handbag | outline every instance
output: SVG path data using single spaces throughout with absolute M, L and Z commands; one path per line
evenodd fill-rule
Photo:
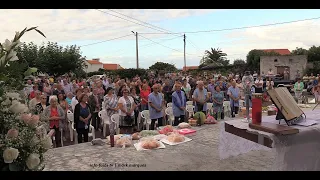
M 124 121 L 128 124 L 132 124 L 133 122 L 133 118 L 130 116 L 128 115 L 124 117 Z

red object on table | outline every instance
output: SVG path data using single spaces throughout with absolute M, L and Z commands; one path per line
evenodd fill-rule
M 196 131 L 196 130 L 185 128 L 186 129 L 182 129 L 178 131 L 179 133 L 180 134 L 185 135 L 193 133 L 197 132 Z
M 260 98 L 254 98 L 253 96 L 252 101 L 252 123 L 255 124 L 261 123 L 262 119 L 262 99 Z
M 114 139 L 114 135 L 110 135 L 110 143 L 111 147 L 114 147 L 114 142 L 115 144 Z

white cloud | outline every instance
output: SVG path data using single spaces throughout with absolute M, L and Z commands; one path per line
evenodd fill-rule
M 93 9 L 87 10 L 65 9 L 61 10 L 45 9 L 39 9 L 33 10 L 29 9 L 15 10 L 12 9 L 8 10 L 0 10 L 0 20 L 5 26 L 1 27 L 0 39 L 5 39 L 9 37 L 13 37 L 15 31 L 21 30 L 27 26 L 28 27 L 38 26 L 41 31 L 45 33 L 48 39 L 45 39 L 33 31 L 23 38 L 24 41 L 31 41 L 38 42 L 50 40 L 50 41 L 63 42 L 85 40 L 103 40 L 121 36 L 123 35 L 130 34 L 132 30 L 140 32 L 158 32 L 144 27 L 104 13 L 98 11 Z M 114 10 L 116 11 L 142 21 L 152 23 L 164 21 L 170 19 L 179 18 L 212 12 L 214 10 L 185 10 L 181 9 L 175 10 L 152 10 Z M 128 19 L 128 18 L 107 10 L 101 10 L 108 13 Z M 128 37 L 132 39 L 135 37 Z
M 308 21 L 272 26 L 252 28 L 248 29 L 230 32 L 225 35 L 226 38 L 242 38 L 231 43 L 225 44 L 221 46 L 222 50 L 228 54 L 232 55 L 227 57 L 233 60 L 234 59 L 240 58 L 245 59 L 248 52 L 253 49 L 289 49 L 290 51 L 298 47 L 308 48 L 314 45 L 319 46 L 320 44 L 319 37 L 320 39 L 320 31 L 317 30 L 320 28 L 320 20 L 312 20 Z
M 88 10 L 64 9 L 12 9 L 8 10 L 2 9 L 0 12 L 0 20 L 5 26 L 2 27 L 0 31 L 0 41 L 7 39 L 11 39 L 15 36 L 15 31 L 20 31 L 26 27 L 38 26 L 38 29 L 42 31 L 48 38 L 43 37 L 35 31 L 28 32 L 22 39 L 22 41 L 27 42 L 33 41 L 37 44 L 48 41 L 51 41 L 61 43 L 67 43 L 73 41 L 101 41 L 118 37 L 131 34 L 131 31 L 146 32 L 158 32 L 158 31 L 147 28 L 105 13 L 103 13 L 93 9 Z M 153 9 L 143 10 L 139 9 L 121 10 L 117 9 L 116 11 L 126 15 L 151 24 L 156 25 L 161 22 L 181 18 L 209 13 L 218 10 L 174 9 Z M 135 56 L 130 57 L 120 56 L 112 56 L 102 55 L 100 58 L 105 63 L 117 63 L 122 65 L 125 67 L 135 67 Z M 157 61 L 162 61 L 162 59 L 156 59 L 156 57 L 148 56 L 141 56 L 140 65 L 142 67 L 148 67 Z M 166 36 L 162 34 L 144 34 L 149 38 L 156 38 Z M 128 19 L 128 18 L 108 10 L 102 9 L 105 12 Z M 95 57 L 89 57 L 85 54 L 82 55 L 90 58 L 99 58 L 97 56 L 102 54 L 98 51 Z M 127 39 L 134 40 L 134 35 L 124 38 Z M 80 46 L 84 44 L 76 44 Z M 131 21 L 135 20 L 129 19 Z

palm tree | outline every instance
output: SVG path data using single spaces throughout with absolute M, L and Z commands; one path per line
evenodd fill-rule
M 204 66 L 209 65 L 219 66 L 228 65 L 229 63 L 228 59 L 227 61 L 226 58 L 227 54 L 222 52 L 219 48 L 211 48 L 210 51 L 208 50 L 205 51 L 205 55 L 204 56 L 200 61 L 200 66 Z

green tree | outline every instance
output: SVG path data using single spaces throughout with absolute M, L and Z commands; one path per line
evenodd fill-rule
M 225 66 L 229 65 L 229 60 L 226 59 L 227 54 L 223 52 L 223 51 L 218 48 L 211 48 L 210 50 L 206 50 L 204 56 L 200 61 L 200 65 L 199 68 L 209 65 L 215 64 L 213 65 L 217 66 Z
M 23 61 L 27 63 L 30 67 L 35 67 L 37 66 L 38 52 L 38 46 L 32 42 L 28 43 L 24 43 L 16 49 L 18 58 Z
M 167 72 L 172 72 L 177 71 L 177 67 L 176 69 L 175 65 L 167 63 L 161 62 L 157 62 L 148 68 L 151 70 L 158 71 L 163 70 Z
M 80 72 L 77 74 L 84 74 L 82 69 L 85 65 L 85 59 L 81 55 L 80 48 L 75 45 L 63 47 L 54 42 L 49 42 L 45 45 L 38 46 L 32 42 L 27 44 L 23 44 L 19 49 L 18 47 L 17 55 L 20 60 L 27 62 L 30 67 L 36 67 L 39 71 L 47 73 L 51 75 L 60 75 L 71 72 Z
M 242 59 L 236 59 L 235 61 L 234 59 L 233 65 L 242 65 L 246 64 L 246 61 Z
M 313 46 L 309 48 L 308 53 L 308 61 L 311 62 L 316 62 L 320 61 L 320 46 L 316 47 L 317 46 Z
M 246 62 L 249 69 L 253 71 L 256 70 L 256 71 L 260 69 L 260 57 L 263 56 L 280 56 L 280 54 L 276 52 L 272 51 L 273 52 L 265 52 L 261 50 L 257 50 L 256 49 L 249 51 L 249 52 L 246 58 Z
M 16 55 L 20 45 L 21 45 L 20 38 L 26 33 L 33 30 L 45 37 L 45 35 L 39 30 L 35 27 L 27 28 L 27 27 L 20 32 L 16 32 L 16 33 L 12 41 L 6 40 L 2 45 L 0 42 L 0 96 L 2 96 L 5 91 L 14 89 L 15 90 L 20 90 L 24 87 L 22 82 L 24 75 L 25 70 L 32 71 L 32 69 L 28 67 L 28 63 L 17 56 Z
M 303 48 L 300 48 L 296 47 L 296 49 L 291 51 L 291 54 L 294 55 L 308 55 L 308 50 Z

